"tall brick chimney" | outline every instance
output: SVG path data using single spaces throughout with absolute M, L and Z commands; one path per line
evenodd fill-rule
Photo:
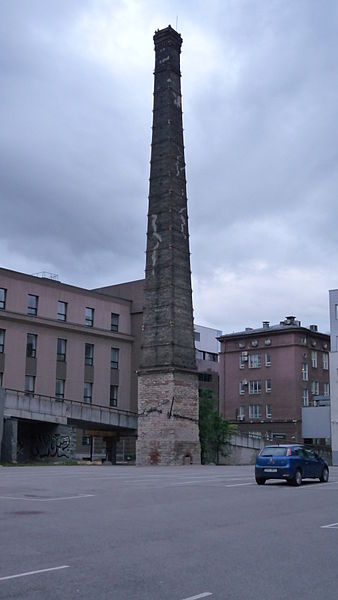
M 180 56 L 182 37 L 169 26 L 154 34 L 155 52 L 155 68 L 153 121 L 147 239 L 145 281 L 145 301 L 143 323 L 143 343 L 138 385 L 138 407 L 139 417 L 137 451 L 137 463 L 174 465 L 200 462 L 200 451 L 198 425 L 198 381 L 195 356 L 190 261 L 182 114 L 180 75 Z

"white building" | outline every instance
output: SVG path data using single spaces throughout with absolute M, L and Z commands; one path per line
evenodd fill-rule
M 332 455 L 332 465 L 338 465 L 338 289 L 329 291 L 330 313 L 330 329 L 331 341 L 330 364 L 330 385 L 331 407 L 331 433 Z

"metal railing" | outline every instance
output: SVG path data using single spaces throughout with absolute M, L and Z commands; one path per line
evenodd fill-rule
M 108 425 L 118 425 L 125 427 L 134 428 L 130 422 L 135 420 L 135 428 L 138 414 L 135 412 L 119 408 L 84 402 L 67 398 L 58 398 L 54 396 L 33 393 L 9 388 L 5 388 L 5 395 L 8 399 L 5 403 L 5 409 L 19 411 L 25 411 L 44 414 L 51 416 L 58 419 L 70 419 Z M 14 396 L 16 400 L 16 406 L 11 405 L 10 399 Z

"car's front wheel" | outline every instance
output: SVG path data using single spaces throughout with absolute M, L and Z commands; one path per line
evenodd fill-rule
M 321 482 L 325 483 L 328 482 L 329 476 L 329 472 L 327 467 L 324 467 L 321 474 L 320 479 L 319 477 L 320 481 Z
M 259 485 L 264 485 L 266 481 L 266 479 L 265 478 L 257 477 L 256 478 L 256 483 Z
M 298 487 L 301 486 L 302 482 L 302 474 L 300 470 L 301 469 L 297 469 L 294 476 L 292 481 L 293 485 Z

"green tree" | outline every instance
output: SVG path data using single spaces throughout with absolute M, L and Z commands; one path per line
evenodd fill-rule
M 201 390 L 199 406 L 199 432 L 201 448 L 201 454 L 202 464 L 206 464 L 212 462 L 218 464 L 220 454 L 225 455 L 224 445 L 229 439 L 232 434 L 236 431 L 236 427 L 221 417 L 215 407 L 215 402 L 211 390 Z

